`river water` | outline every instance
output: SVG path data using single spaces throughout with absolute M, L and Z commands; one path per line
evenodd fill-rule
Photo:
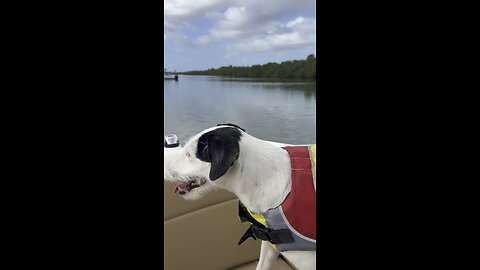
M 192 136 L 205 129 L 214 126 L 219 123 L 234 123 L 245 129 L 251 135 L 261 139 L 290 144 L 307 144 L 316 143 L 316 82 L 267 80 L 235 78 L 212 76 L 195 76 L 179 75 L 179 81 L 169 80 L 164 80 L 164 135 L 175 133 L 179 138 L 182 145 Z

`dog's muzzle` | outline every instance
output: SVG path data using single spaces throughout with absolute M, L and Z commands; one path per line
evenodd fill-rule
M 207 181 L 203 178 L 191 178 L 186 181 L 179 181 L 175 188 L 173 192 L 175 193 L 178 191 L 180 195 L 184 195 L 188 193 L 192 190 L 199 187 L 203 186 L 206 182 Z

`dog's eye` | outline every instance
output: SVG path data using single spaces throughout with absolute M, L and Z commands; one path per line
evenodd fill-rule
M 189 152 L 186 152 L 186 156 L 188 157 L 192 157 L 191 156 Z

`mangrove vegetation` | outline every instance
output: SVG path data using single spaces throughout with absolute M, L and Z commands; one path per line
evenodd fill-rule
M 202 75 L 225 76 L 237 77 L 256 78 L 277 78 L 300 79 L 316 80 L 316 58 L 313 54 L 308 56 L 305 60 L 298 60 L 286 61 L 279 64 L 277 63 L 268 63 L 263 65 L 243 66 L 233 66 L 221 67 L 216 69 L 212 68 L 204 71 L 191 71 L 185 72 L 182 74 L 195 75 Z

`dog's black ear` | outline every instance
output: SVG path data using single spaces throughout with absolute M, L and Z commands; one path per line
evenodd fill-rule
M 211 163 L 211 168 L 209 173 L 209 177 L 212 181 L 216 180 L 225 174 L 229 168 L 229 167 L 233 165 L 234 161 L 238 159 L 240 154 L 239 143 L 242 134 L 238 129 L 229 127 L 222 127 L 205 133 L 199 137 L 197 147 L 196 157 L 200 160 Z
M 239 146 L 238 139 L 232 136 L 225 136 L 213 135 L 208 138 L 208 153 L 210 158 L 211 166 L 209 177 L 212 181 L 216 180 L 225 174 L 229 168 L 229 167 L 233 165 L 234 161 L 238 159 L 239 155 Z

